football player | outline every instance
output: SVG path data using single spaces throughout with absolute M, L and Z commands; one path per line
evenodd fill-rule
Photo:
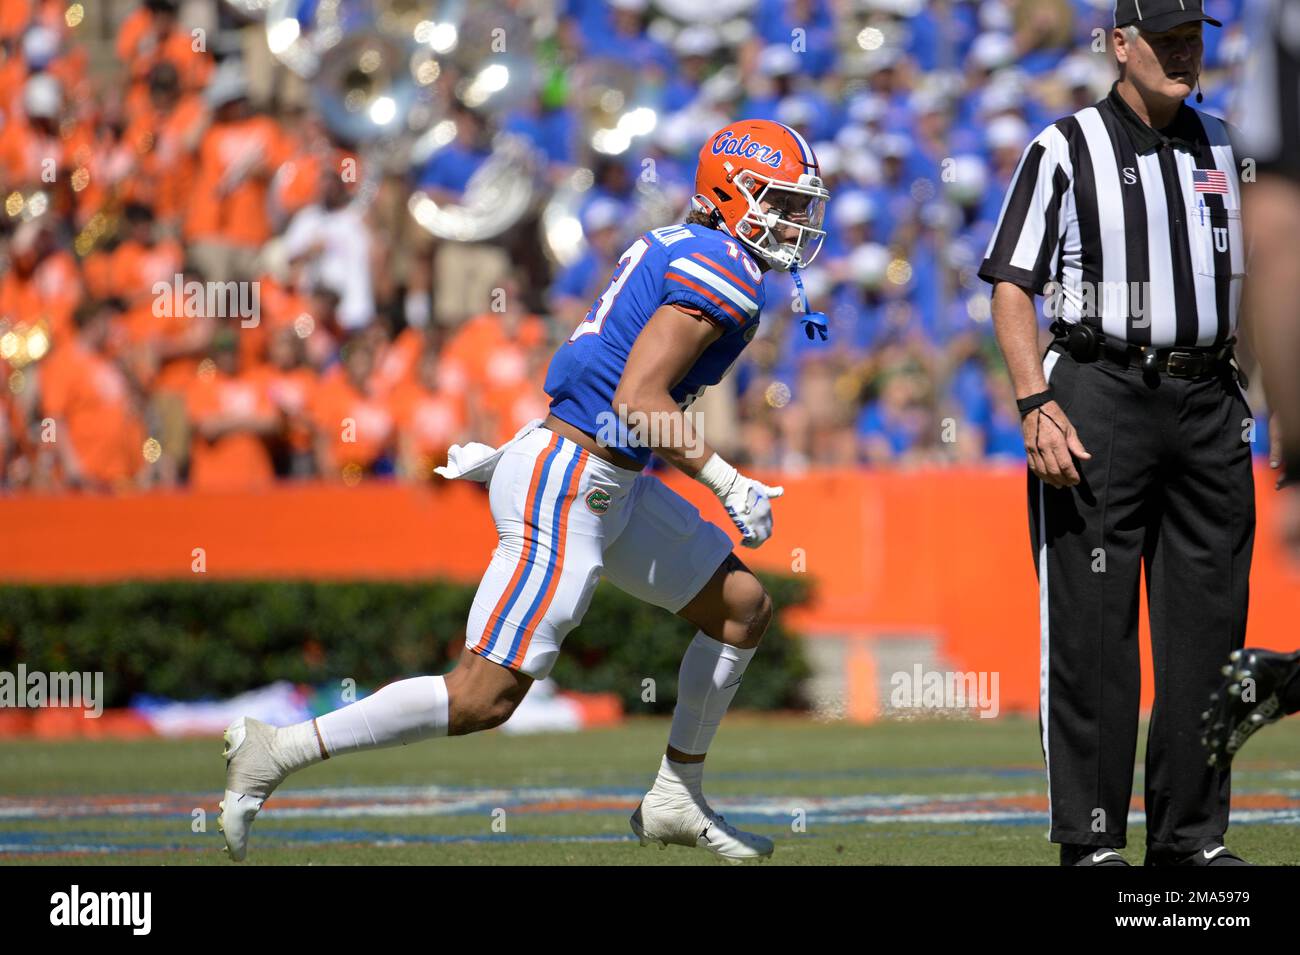
M 653 452 L 713 490 L 748 547 L 759 547 L 772 533 L 771 501 L 783 492 L 740 473 L 706 443 L 684 411 L 698 395 L 724 377 L 757 330 L 764 301 L 763 272 L 789 271 L 802 292 L 798 273 L 820 249 L 827 193 L 813 151 L 796 131 L 772 121 L 741 121 L 716 132 L 701 149 L 691 214 L 685 223 L 645 232 L 625 250 L 607 287 L 551 361 L 545 386 L 550 413 L 497 450 L 474 444 L 453 449 L 442 476 L 485 482 L 500 541 L 473 601 L 462 660 L 449 675 L 415 677 L 388 685 L 359 702 L 298 725 L 278 729 L 247 717 L 226 729 L 226 791 L 219 820 L 231 858 L 244 859 L 251 824 L 264 802 L 288 774 L 312 763 L 355 751 L 489 729 L 507 721 L 534 681 L 548 675 L 567 633 L 581 621 L 600 577 L 641 599 L 674 612 L 698 629 L 680 664 L 677 704 L 659 773 L 630 820 L 642 844 L 699 846 L 733 862 L 770 856 L 772 840 L 736 828 L 710 807 L 702 792 L 704 758 L 773 613 L 765 588 L 733 551 L 729 536 L 658 479 L 641 473 Z M 807 311 L 802 316 L 808 335 L 826 337 L 825 316 Z
M 1300 710 L 1300 651 L 1285 653 L 1255 648 L 1244 648 L 1232 652 L 1223 670 L 1223 682 L 1210 696 L 1210 708 L 1202 714 L 1203 726 L 1202 742 L 1209 751 L 1208 762 L 1210 766 L 1227 766 L 1248 738 L 1258 730 Z
M 1300 266 L 1294 254 L 1300 231 L 1300 108 L 1295 92 L 1300 83 L 1300 0 L 1262 0 L 1248 8 L 1247 37 L 1255 54 L 1246 61 L 1240 94 L 1239 153 L 1257 161 L 1258 180 L 1243 187 L 1244 217 L 1250 228 L 1252 289 L 1264 291 L 1247 292 L 1249 319 L 1271 411 L 1270 465 L 1283 473 L 1278 485 L 1281 538 L 1294 557 L 1300 557 L 1300 404 L 1300 380 L 1295 373 L 1300 357 L 1300 319 L 1296 312 L 1300 292 Z M 1210 765 L 1227 766 L 1244 743 L 1258 730 L 1300 710 L 1300 651 L 1288 653 L 1249 647 L 1232 652 L 1203 717 L 1203 737 Z

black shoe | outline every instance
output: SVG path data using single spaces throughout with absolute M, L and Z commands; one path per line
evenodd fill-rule
M 1230 851 L 1220 843 L 1210 843 L 1193 853 L 1182 855 L 1148 851 L 1144 864 L 1146 866 L 1216 866 L 1223 865 L 1246 866 L 1252 865 Z
M 1236 753 L 1251 735 L 1285 715 L 1285 709 L 1279 695 L 1281 689 L 1300 673 L 1300 654 L 1246 648 L 1232 652 L 1229 663 L 1222 668 L 1224 680 L 1210 698 L 1210 707 L 1202 715 L 1202 742 L 1209 751 L 1208 765 L 1227 768 Z
M 1060 854 L 1061 866 L 1129 866 L 1130 864 L 1114 848 L 1067 844 L 1062 844 Z

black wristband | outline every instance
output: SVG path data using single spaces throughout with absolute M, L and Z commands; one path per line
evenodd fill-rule
M 1017 400 L 1016 404 L 1022 419 L 1032 411 L 1054 400 L 1054 393 L 1050 385 L 1046 390 Z

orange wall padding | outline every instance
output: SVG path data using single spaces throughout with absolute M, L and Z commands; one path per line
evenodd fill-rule
M 1028 531 L 1022 467 L 904 471 L 836 471 L 797 476 L 756 475 L 787 489 L 775 506 L 775 535 L 763 548 L 739 552 L 754 567 L 783 573 L 806 572 L 816 585 L 813 603 L 788 615 L 787 622 L 805 632 L 871 635 L 935 635 L 955 669 L 999 672 L 1002 710 L 1036 710 L 1038 695 L 1038 598 Z M 477 580 L 496 542 L 483 489 L 464 482 L 441 482 L 432 488 L 373 482 L 350 487 L 320 484 L 288 484 L 258 493 L 151 492 L 125 496 L 23 495 L 0 497 L 0 581 L 101 581 L 193 577 L 194 548 L 203 548 L 208 577 L 427 578 Z M 1276 538 L 1274 476 L 1261 467 L 1256 476 L 1259 521 L 1253 571 L 1249 643 L 1284 649 L 1300 648 L 1300 569 L 1286 560 Z M 700 507 L 708 519 L 730 526 L 708 490 L 674 473 L 666 480 Z M 1149 655 L 1143 627 L 1144 706 L 1150 704 Z

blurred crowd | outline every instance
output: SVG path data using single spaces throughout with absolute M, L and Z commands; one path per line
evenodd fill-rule
M 791 469 L 1024 459 L 1017 415 L 991 332 L 988 291 L 975 274 L 1023 147 L 1043 126 L 1104 96 L 1112 79 L 1109 0 L 719 0 L 705 8 L 678 0 L 523 0 L 469 5 L 488 22 L 513 23 L 514 87 L 501 103 L 476 94 L 472 71 L 451 62 L 426 74 L 436 108 L 420 142 L 372 141 L 332 120 L 319 95 L 328 79 L 300 80 L 268 53 L 266 28 L 216 0 L 74 3 L 63 0 L 4 0 L 0 16 L 0 486 L 11 488 L 185 486 L 235 489 L 306 476 L 353 482 L 382 474 L 427 481 L 452 442 L 499 443 L 547 407 L 541 385 L 549 359 L 608 283 L 621 252 L 641 231 L 685 216 L 699 144 L 731 118 L 772 118 L 799 129 L 814 146 L 831 193 L 825 248 L 804 277 L 811 300 L 831 317 L 829 343 L 805 340 L 789 276 L 769 272 L 762 327 L 731 378 L 702 401 L 708 439 L 750 466 Z M 504 143 L 521 144 L 532 189 L 504 231 L 485 237 L 421 229 L 408 202 L 414 192 L 445 212 L 469 201 L 503 163 Z M 1226 115 L 1234 66 L 1244 57 L 1238 0 L 1205 0 L 1226 28 L 1206 31 L 1205 110 Z

